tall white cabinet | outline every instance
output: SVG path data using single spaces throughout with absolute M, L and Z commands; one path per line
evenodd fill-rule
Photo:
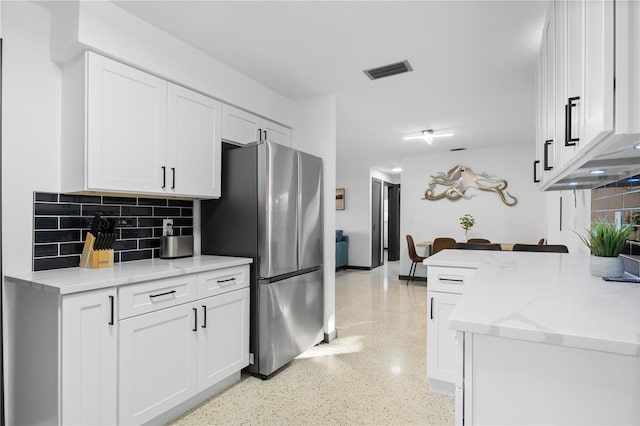
M 101 191 L 206 198 L 220 197 L 221 105 L 218 101 L 145 72 L 92 52 L 86 52 L 74 61 L 65 64 L 63 73 L 62 176 L 62 192 Z

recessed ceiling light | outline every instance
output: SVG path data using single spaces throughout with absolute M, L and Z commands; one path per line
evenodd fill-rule
M 639 150 L 640 150 L 640 143 L 636 143 L 633 147 L 634 149 Z
M 578 184 L 578 182 L 571 182 L 567 185 L 573 186 L 577 186 Z
M 395 173 L 398 173 L 402 171 L 402 168 L 398 167 L 393 167 L 391 171 Z
M 591 170 L 590 173 L 592 175 L 598 175 L 605 174 L 606 171 L 602 169 L 598 169 L 594 170 Z

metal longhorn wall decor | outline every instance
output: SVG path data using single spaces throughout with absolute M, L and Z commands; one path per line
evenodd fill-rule
M 475 195 L 466 195 L 467 189 L 474 188 L 483 191 L 495 192 L 506 206 L 515 206 L 518 200 L 506 191 L 508 184 L 506 180 L 502 179 L 494 179 L 489 175 L 485 173 L 479 174 L 474 173 L 469 167 L 458 165 L 455 166 L 446 173 L 440 172 L 435 175 L 431 175 L 431 181 L 423 199 L 432 200 L 448 199 L 452 201 L 456 201 L 462 198 L 469 199 Z M 441 186 L 447 187 L 441 192 L 436 194 L 436 187 Z

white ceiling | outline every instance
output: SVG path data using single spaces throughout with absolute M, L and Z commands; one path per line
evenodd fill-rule
M 403 157 L 445 151 L 451 148 L 530 143 L 534 141 L 534 74 L 537 52 L 547 5 L 545 1 L 306 1 L 118 1 L 119 6 L 295 101 L 331 92 L 337 96 L 337 153 L 339 166 L 345 161 L 368 162 L 370 166 L 386 170 L 400 164 Z M 407 59 L 412 66 L 413 72 L 374 81 L 369 80 L 361 71 Z M 420 140 L 403 141 L 405 135 L 429 129 L 454 131 L 455 137 L 437 139 L 431 146 Z

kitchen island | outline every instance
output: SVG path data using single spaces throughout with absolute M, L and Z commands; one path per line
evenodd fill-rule
M 5 276 L 6 315 L 8 364 L 11 372 L 8 388 L 13 395 L 13 424 L 123 424 L 164 423 L 240 380 L 240 370 L 249 364 L 249 258 L 214 256 L 195 256 L 181 259 L 158 259 L 127 262 L 103 269 L 72 268 Z
M 638 424 L 640 420 L 640 286 L 636 284 L 606 282 L 589 274 L 589 257 L 566 254 L 445 250 L 423 261 L 428 266 L 429 306 L 428 334 L 440 336 L 436 343 L 450 349 L 428 348 L 427 362 L 430 381 L 441 385 L 451 379 L 451 387 L 456 397 L 456 423 L 461 424 L 519 424 L 523 423 L 550 424 Z M 455 358 L 448 360 L 454 371 L 446 371 L 446 356 Z M 436 303 L 449 293 L 449 304 Z M 434 363 L 444 374 L 431 374 Z M 452 330 L 447 337 L 442 331 L 445 327 Z

